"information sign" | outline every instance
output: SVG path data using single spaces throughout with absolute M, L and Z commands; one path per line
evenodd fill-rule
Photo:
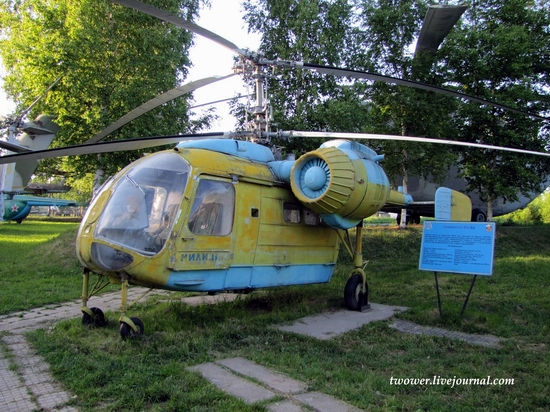
M 492 275 L 496 226 L 495 222 L 476 222 L 424 221 L 419 267 L 420 270 L 490 276 Z

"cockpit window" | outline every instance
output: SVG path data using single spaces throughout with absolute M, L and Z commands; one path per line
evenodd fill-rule
M 234 187 L 231 183 L 213 180 L 202 179 L 199 183 L 188 223 L 190 231 L 196 234 L 225 236 L 231 233 L 233 222 L 235 195 Z
M 178 214 L 189 174 L 189 166 L 179 155 L 171 153 L 159 153 L 138 163 L 119 179 L 113 188 L 113 193 L 100 217 L 96 231 L 95 236 L 104 238 L 115 243 L 126 246 L 146 254 L 155 254 L 161 250 L 169 236 Z

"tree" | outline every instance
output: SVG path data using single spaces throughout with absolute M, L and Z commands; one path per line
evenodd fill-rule
M 353 1 L 348 0 L 324 1 L 287 0 L 283 1 L 261 0 L 245 2 L 246 16 L 252 30 L 262 33 L 262 52 L 271 58 L 294 59 L 317 63 L 370 71 L 406 79 L 427 81 L 437 86 L 443 81 L 434 75 L 433 62 L 429 58 L 415 59 L 406 51 L 419 31 L 427 6 L 425 1 L 396 1 L 391 0 Z M 365 82 L 347 80 L 294 70 L 284 72 L 280 79 L 271 83 L 271 94 L 277 122 L 282 128 L 333 131 L 385 133 L 438 137 L 446 137 L 450 134 L 446 118 L 452 114 L 452 100 L 426 92 L 382 84 L 371 85 Z M 391 142 L 371 144 L 392 155 L 384 165 L 391 175 L 403 174 L 403 167 L 422 175 L 441 175 L 452 156 L 442 147 Z M 410 155 L 403 157 L 405 150 Z
M 390 0 L 368 1 L 313 1 L 295 0 L 277 1 L 264 0 L 253 3 L 249 1 L 245 5 L 248 11 L 247 18 L 253 30 L 263 32 L 262 51 L 269 56 L 290 59 L 303 59 L 309 62 L 369 71 L 401 78 L 425 81 L 438 85 L 442 82 L 435 75 L 433 57 L 416 59 L 406 51 L 419 31 L 427 6 L 425 1 L 394 1 Z M 330 131 L 385 133 L 436 137 L 448 137 L 448 122 L 443 121 L 452 113 L 452 102 L 447 98 L 407 88 L 342 79 L 317 74 L 293 71 L 271 87 L 277 121 L 283 128 Z M 386 154 L 385 169 L 391 175 L 406 176 L 407 171 L 419 175 L 443 176 L 454 158 L 446 148 L 398 142 L 376 142 L 369 143 Z M 293 145 L 294 152 L 306 147 Z
M 263 32 L 263 51 L 269 55 L 365 70 L 446 87 L 527 111 L 542 113 L 548 109 L 549 32 L 549 0 L 492 0 L 485 2 L 470 2 L 467 13 L 436 52 L 415 56 L 407 52 L 419 32 L 429 2 L 421 0 L 350 0 L 346 1 L 259 0 L 246 2 L 251 29 Z M 283 127 L 330 131 L 341 130 L 424 136 L 523 148 L 541 151 L 548 145 L 549 129 L 526 116 L 428 92 L 393 86 L 336 80 L 314 74 L 299 74 L 285 77 L 271 87 L 275 92 L 275 109 L 280 111 L 279 122 Z M 386 154 L 385 168 L 391 176 L 413 174 L 425 177 L 430 174 L 437 179 L 447 173 L 451 163 L 460 161 L 462 175 L 468 183 L 470 191 L 477 191 L 490 207 L 494 199 L 515 200 L 518 194 L 541 190 L 540 185 L 550 174 L 549 163 L 544 159 L 476 149 L 462 151 L 439 146 L 385 142 L 372 144 Z M 337 16 L 343 25 L 332 24 L 331 16 Z M 350 116 L 341 116 L 347 105 Z
M 19 110 L 29 105 L 49 85 L 60 76 L 60 81 L 33 109 L 31 114 L 44 113 L 56 115 L 56 121 L 61 128 L 53 144 L 60 146 L 82 143 L 129 111 L 159 94 L 175 87 L 185 78 L 189 64 L 188 49 L 192 42 L 192 34 L 157 19 L 105 0 L 4 0 L 1 4 L 0 52 L 6 69 L 5 88 L 8 96 L 16 102 Z M 156 109 L 134 121 L 109 137 L 114 139 L 178 133 L 187 131 L 193 127 L 188 118 L 187 98 L 181 98 Z M 56 161 L 56 167 L 74 176 L 83 176 L 99 167 L 109 174 L 117 171 L 124 165 L 140 156 L 137 152 L 122 152 L 97 156 L 83 156 Z M 199 5 L 206 0 L 151 0 L 150 3 L 190 20 L 197 16 Z M 42 162 L 47 165 L 53 162 Z
M 419 33 L 428 5 L 426 1 L 415 1 L 373 0 L 361 2 L 360 22 L 362 31 L 360 44 L 365 48 L 365 58 L 374 65 L 374 69 L 378 73 L 434 85 L 441 86 L 443 79 L 436 72 L 437 53 L 427 52 L 417 56 L 408 51 Z M 447 96 L 421 90 L 383 84 L 375 84 L 370 91 L 371 111 L 371 122 L 366 127 L 366 131 L 373 133 L 383 133 L 407 136 L 425 136 L 433 138 L 448 138 L 453 135 L 453 130 L 448 120 L 453 111 L 456 102 Z M 408 175 L 421 176 L 425 178 L 429 176 L 436 181 L 441 180 L 448 171 L 451 163 L 457 159 L 450 148 L 443 146 L 391 141 L 375 143 L 386 155 L 385 168 L 391 177 L 402 176 L 402 185 L 406 193 Z M 407 215 L 402 212 L 402 220 Z
M 244 4 L 246 12 L 245 17 L 251 30 L 261 33 L 262 39 L 260 51 L 269 58 L 275 58 L 302 61 L 325 65 L 357 67 L 354 63 L 357 59 L 355 36 L 353 4 L 346 0 L 327 1 L 323 0 L 263 0 L 255 1 L 247 0 Z M 278 77 L 269 81 L 269 95 L 274 111 L 275 122 L 284 130 L 361 131 L 368 115 L 368 108 L 364 103 L 364 85 L 346 82 L 331 76 L 326 76 L 312 71 L 296 69 L 277 69 Z M 298 153 L 318 147 L 320 141 L 306 141 L 282 142 L 288 150 Z
M 443 48 L 444 66 L 449 78 L 461 85 L 465 92 L 534 113 L 542 113 L 548 110 L 548 85 L 550 66 L 550 38 L 548 30 L 550 23 L 550 2 L 546 0 L 531 1 L 515 0 L 493 0 L 484 2 L 471 2 L 463 23 L 458 29 L 452 32 Z M 473 149 L 461 151 L 461 174 L 467 181 L 469 190 L 478 192 L 480 196 L 488 205 L 488 218 L 492 218 L 492 203 L 499 197 L 507 201 L 516 201 L 519 193 L 542 192 L 541 183 L 546 181 L 550 171 L 550 162 L 540 157 L 518 155 L 486 150 Z M 463 104 L 458 107 L 454 117 L 460 140 L 542 151 L 550 144 L 550 131 L 537 121 L 518 114 L 471 104 Z

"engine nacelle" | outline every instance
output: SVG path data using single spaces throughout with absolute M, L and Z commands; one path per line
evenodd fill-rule
M 346 229 L 353 227 L 366 217 L 370 216 L 380 210 L 386 203 L 391 193 L 389 181 L 382 167 L 378 165 L 377 160 L 383 158 L 365 146 L 355 142 L 338 140 L 324 143 L 319 149 L 307 153 L 298 159 L 292 168 L 290 181 L 293 193 L 304 206 L 319 214 L 328 225 L 335 228 Z

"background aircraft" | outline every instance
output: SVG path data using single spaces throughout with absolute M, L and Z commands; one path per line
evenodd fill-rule
M 483 222 L 487 220 L 487 204 L 481 200 L 477 192 L 467 191 L 465 179 L 458 176 L 458 167 L 454 164 L 449 170 L 447 177 L 441 183 L 435 183 L 434 180 L 426 179 L 416 176 L 409 176 L 407 183 L 407 193 L 411 195 L 418 204 L 408 208 L 407 219 L 410 223 L 420 223 L 420 216 L 430 217 L 434 216 L 433 200 L 437 189 L 441 186 L 447 187 L 465 194 L 469 197 L 472 203 L 472 221 Z M 545 190 L 550 184 L 550 175 L 549 179 L 541 183 L 540 191 L 531 192 L 529 196 L 518 194 L 518 200 L 513 202 L 506 201 L 502 198 L 498 198 L 492 203 L 493 212 L 493 216 L 501 216 L 524 208 Z M 384 208 L 384 211 L 401 214 L 401 209 L 391 208 Z M 401 184 L 402 178 L 398 176 L 394 181 L 394 186 L 397 187 Z
M 0 209 L 3 214 L 0 220 L 13 221 L 20 223 L 28 216 L 33 206 L 77 206 L 76 202 L 68 200 L 37 196 L 37 194 L 58 193 L 68 192 L 69 188 L 60 184 L 28 184 L 38 165 L 39 160 L 24 160 L 18 162 L 0 165 Z M 31 122 L 23 122 L 21 115 L 14 119 L 3 119 L 2 127 L 8 130 L 8 141 L 0 140 L 0 152 L 13 153 L 26 153 L 31 151 L 47 149 L 55 136 L 58 127 L 53 121 L 51 116 L 41 115 Z
M 437 189 L 441 186 L 447 187 L 465 194 L 469 197 L 472 203 L 472 221 L 482 222 L 487 220 L 487 203 L 481 200 L 477 192 L 468 191 L 465 178 L 459 177 L 459 169 L 457 165 L 452 165 L 449 170 L 445 179 L 441 182 L 437 182 L 433 179 L 416 176 L 408 176 L 406 184 L 406 191 L 416 200 L 416 206 L 412 206 L 407 209 L 407 221 L 414 223 L 420 223 L 420 216 L 434 217 L 433 200 Z M 422 26 L 414 51 L 415 57 L 421 53 L 435 53 L 445 38 L 468 7 L 461 5 L 434 5 L 429 7 Z M 519 199 L 514 202 L 506 201 L 502 198 L 498 198 L 493 201 L 492 208 L 493 216 L 501 216 L 523 208 L 543 192 L 550 183 L 550 175 L 547 180 L 541 183 L 539 191 L 532 192 L 527 196 L 519 193 Z M 399 214 L 397 220 L 399 225 L 402 209 L 387 207 L 383 210 Z M 392 181 L 394 188 L 403 184 L 403 176 L 398 176 Z

